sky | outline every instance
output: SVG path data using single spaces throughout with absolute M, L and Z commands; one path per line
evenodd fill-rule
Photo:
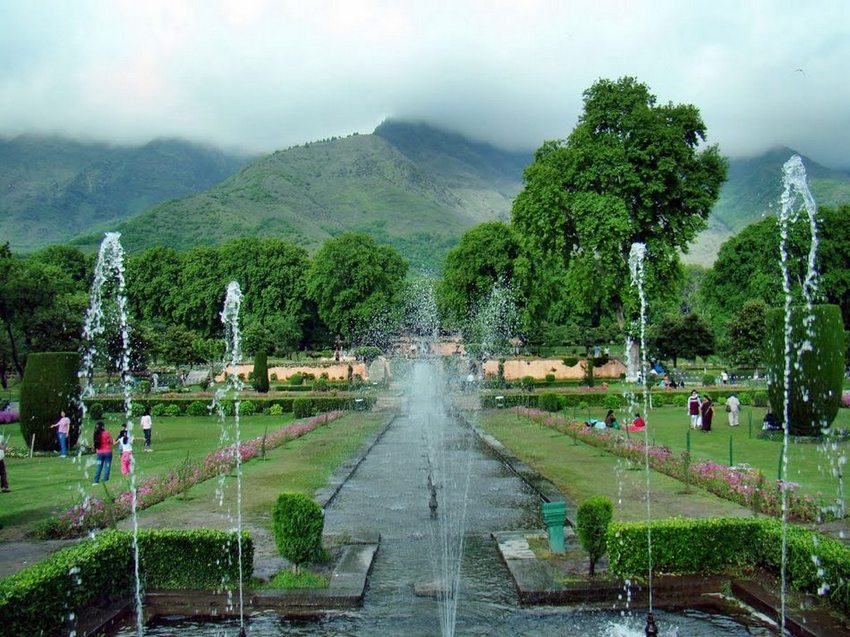
M 582 92 L 599 79 L 632 76 L 648 85 L 660 103 L 691 103 L 700 108 L 711 142 L 731 157 L 750 156 L 783 144 L 831 167 L 850 168 L 850 0 L 602 0 L 586 1 L 490 0 L 267 0 L 0 0 L 0 136 L 37 133 L 116 143 L 143 143 L 157 137 L 177 137 L 235 150 L 265 152 L 332 136 L 371 132 L 385 117 L 421 120 L 509 149 L 532 150 L 548 139 L 568 137 L 582 110 Z

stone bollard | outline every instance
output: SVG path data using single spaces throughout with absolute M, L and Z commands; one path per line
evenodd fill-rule
M 552 553 L 565 553 L 564 529 L 564 525 L 566 517 L 566 503 L 562 501 L 556 502 L 544 502 L 541 507 L 543 520 L 546 525 L 548 534 L 549 548 Z

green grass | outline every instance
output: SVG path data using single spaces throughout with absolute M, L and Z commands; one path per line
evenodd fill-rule
M 252 588 L 261 590 L 276 589 L 322 589 L 329 587 L 329 578 L 323 575 L 312 573 L 308 571 L 302 571 L 295 573 L 290 570 L 285 570 L 278 573 L 268 582 L 259 583 Z
M 550 480 L 573 501 L 578 503 L 593 495 L 609 496 L 614 505 L 614 519 L 620 521 L 638 521 L 646 519 L 646 476 L 641 466 L 580 442 L 576 445 L 570 437 L 504 410 L 482 411 L 477 422 L 489 433 L 493 435 L 525 462 Z M 670 477 L 653 472 L 651 476 L 651 507 L 658 515 L 692 517 L 727 516 L 750 515 L 748 510 L 706 492 L 695 489 L 689 494 L 683 495 L 684 484 Z M 575 511 L 568 511 L 568 516 L 574 519 Z
M 88 494 L 103 496 L 102 487 L 90 485 L 95 467 L 95 455 L 85 455 L 78 462 L 75 456 L 64 460 L 55 455 L 29 458 L 6 458 L 7 471 L 12 491 L 2 495 L 3 508 L 0 512 L 0 538 L 7 537 L 11 527 L 27 526 L 68 507 Z M 138 426 L 134 427 L 134 451 L 137 481 L 175 469 L 185 462 L 188 454 L 190 461 L 199 460 L 221 445 L 221 426 L 215 417 L 161 417 L 154 420 L 152 439 L 152 453 L 143 452 L 143 437 Z M 241 438 L 248 439 L 262 436 L 264 431 L 279 428 L 293 421 L 292 413 L 276 417 L 260 415 L 241 418 Z M 120 473 L 120 455 L 116 452 L 113 457 L 109 488 L 114 493 L 127 489 L 129 480 Z M 11 446 L 20 449 L 25 447 L 18 423 L 0 426 L 1 433 L 9 436 Z M 105 414 L 106 424 L 110 432 L 116 435 L 120 427 L 118 414 Z M 228 419 L 228 426 L 232 428 L 232 419 Z M 85 435 L 90 435 L 92 429 L 88 428 Z

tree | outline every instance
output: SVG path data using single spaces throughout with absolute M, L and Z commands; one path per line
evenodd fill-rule
M 645 242 L 650 258 L 647 267 L 648 289 L 666 289 L 681 277 L 676 250 L 684 250 L 705 225 L 726 175 L 726 163 L 716 146 L 698 148 L 706 138 L 706 129 L 697 108 L 691 105 L 657 105 L 647 86 L 628 76 L 617 81 L 599 80 L 584 93 L 584 112 L 567 140 L 547 141 L 536 151 L 534 160 L 524 173 L 525 186 L 514 202 L 513 221 L 520 233 L 546 254 L 560 255 L 566 264 L 575 258 L 585 263 L 584 270 L 590 275 L 586 283 L 604 292 L 606 304 L 614 309 L 620 328 L 625 324 L 625 282 L 629 280 L 628 258 L 633 242 Z
M 357 233 L 345 233 L 326 242 L 314 256 L 307 275 L 307 294 L 316 304 L 319 317 L 332 333 L 339 334 L 348 341 L 353 340 L 371 327 L 374 319 L 388 310 L 397 311 L 408 263 L 390 246 L 379 245 L 369 236 Z
M 728 356 L 733 365 L 756 368 L 761 364 L 764 358 L 766 339 L 766 320 L 767 306 L 761 299 L 747 301 L 736 316 L 729 322 L 728 326 L 730 346 Z
M 443 278 L 438 287 L 437 294 L 440 314 L 449 325 L 457 326 L 465 323 L 486 300 L 495 284 L 511 286 L 514 278 L 515 262 L 524 255 L 519 239 L 512 227 L 502 222 L 489 222 L 474 227 L 463 234 L 457 246 L 449 251 L 445 259 Z
M 668 315 L 651 330 L 651 340 L 652 348 L 657 356 L 661 359 L 672 359 L 675 369 L 679 357 L 690 359 L 700 356 L 704 357 L 714 352 L 714 337 L 709 325 L 698 316 L 693 313 L 683 317 L 679 315 Z
M 168 326 L 162 337 L 158 349 L 163 358 L 167 363 L 175 365 L 176 367 L 187 366 L 191 367 L 198 359 L 194 345 L 198 337 L 196 333 L 178 324 Z

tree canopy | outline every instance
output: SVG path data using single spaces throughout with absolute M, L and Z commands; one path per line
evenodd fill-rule
M 584 93 L 584 110 L 576 127 L 566 140 L 547 141 L 536 151 L 534 160 L 524 173 L 525 186 L 514 202 L 513 222 L 521 233 L 547 254 L 559 254 L 564 261 L 582 260 L 587 285 L 601 291 L 622 325 L 628 277 L 628 256 L 633 242 L 645 242 L 649 256 L 648 277 L 664 288 L 680 277 L 677 250 L 684 249 L 704 227 L 726 175 L 726 162 L 715 145 L 699 148 L 706 139 L 706 128 L 695 105 L 657 105 L 647 86 L 628 76 L 615 81 L 600 79 Z

